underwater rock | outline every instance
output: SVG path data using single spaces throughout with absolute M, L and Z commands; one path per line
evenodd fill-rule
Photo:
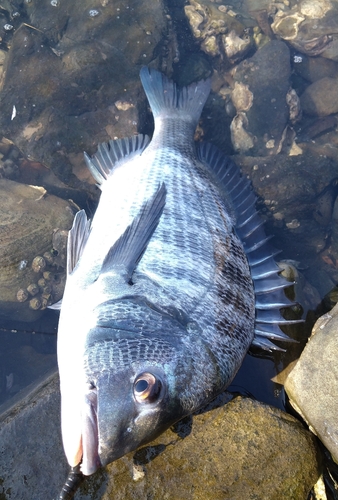
M 299 75 L 306 80 L 312 83 L 325 77 L 335 78 L 338 79 L 338 63 L 329 59 L 320 56 L 314 57 L 309 57 L 305 55 L 300 55 L 302 56 L 298 56 L 297 63 L 293 67 L 295 73 Z
M 0 93 L 0 132 L 15 144 L 26 158 L 37 161 L 51 169 L 59 179 L 74 189 L 83 189 L 94 199 L 98 194 L 94 185 L 80 179 L 73 172 L 71 160 L 72 155 L 83 151 L 94 152 L 97 144 L 118 137 L 130 136 L 137 132 L 140 114 L 145 114 L 146 100 L 141 90 L 138 74 L 141 66 L 158 62 L 161 57 L 161 49 L 168 21 L 165 15 L 162 2 L 142 2 L 131 0 L 127 4 L 121 0 L 113 2 L 101 1 L 95 9 L 91 0 L 76 2 L 47 2 L 43 0 L 35 0 L 31 2 L 21 2 L 21 14 L 25 21 L 15 30 L 8 53 L 3 87 Z
M 53 250 L 53 233 L 57 230 L 70 230 L 76 208 L 68 202 L 49 194 L 42 188 L 21 184 L 5 179 L 0 179 L 0 216 L 1 220 L 0 233 L 0 264 L 1 268 L 0 281 L 0 314 L 11 318 L 29 321 L 37 318 L 48 305 L 57 301 L 62 297 L 65 278 L 65 258 L 62 266 L 60 262 L 54 262 L 54 255 L 49 253 Z M 50 260 L 46 262 L 44 254 L 50 254 Z M 54 248 L 54 254 L 59 252 Z
M 289 50 L 284 42 L 272 41 L 265 45 L 250 58 L 240 63 L 234 70 L 234 87 L 232 93 L 232 99 L 238 113 L 231 126 L 233 147 L 238 151 L 242 153 L 248 152 L 252 155 L 258 155 L 262 156 L 275 154 L 280 151 L 284 132 L 289 116 L 289 110 L 286 99 L 290 86 L 290 75 L 291 75 Z
M 337 60 L 338 52 L 335 42 L 337 38 L 338 16 L 338 5 L 336 1 L 332 2 L 329 0 L 303 0 L 293 5 L 291 9 L 287 9 L 284 4 L 280 5 L 273 22 L 271 26 L 272 31 L 279 37 L 287 41 L 297 50 L 302 53 L 312 56 L 322 55 L 324 57 Z
M 213 57 L 219 56 L 224 60 L 232 64 L 241 60 L 253 47 L 253 41 L 251 36 L 245 25 L 241 21 L 241 17 L 232 7 L 222 4 L 216 3 L 211 0 L 190 0 L 190 4 L 184 7 L 185 13 L 188 19 L 190 27 L 194 36 L 201 46 L 201 49 L 208 55 Z
M 318 116 L 325 116 L 336 113 L 338 112 L 338 78 L 324 77 L 308 86 L 300 98 L 302 110 L 309 115 Z
M 150 498 L 157 500 L 184 498 L 190 500 L 210 498 L 217 500 L 241 500 L 252 497 L 274 500 L 306 500 L 310 490 L 319 477 L 320 461 L 315 437 L 293 417 L 277 409 L 250 399 L 238 397 L 224 406 L 197 415 L 190 419 L 184 420 L 174 426 L 175 433 L 170 429 L 153 442 L 111 464 L 87 479 L 76 494 L 76 500 L 129 500 L 137 498 Z M 7 453 L 0 454 L 0 463 L 3 491 L 11 490 L 11 499 L 33 498 L 39 500 L 57 497 L 68 470 L 63 454 L 60 433 L 60 423 L 58 379 L 57 375 L 44 382 L 35 394 L 16 404 L 10 413 L 1 418 L 0 441 Z M 218 401 L 220 405 L 230 399 L 225 393 Z M 43 444 L 37 439 L 36 435 L 43 436 Z
M 310 428 L 319 438 L 331 453 L 335 461 L 338 462 L 338 430 L 337 425 L 338 403 L 338 367 L 337 363 L 338 349 L 338 304 L 330 312 L 319 318 L 314 327 L 310 338 L 300 358 L 286 380 L 285 387 L 292 405 L 308 424 Z

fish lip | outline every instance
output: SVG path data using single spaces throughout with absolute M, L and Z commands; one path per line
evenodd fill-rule
M 99 468 L 102 466 L 98 451 L 98 446 L 99 438 L 98 434 L 97 411 L 97 392 L 95 388 L 93 389 L 89 389 L 85 395 L 84 402 L 85 402 L 82 416 L 82 457 L 81 470 L 84 475 L 88 476 L 94 473 Z

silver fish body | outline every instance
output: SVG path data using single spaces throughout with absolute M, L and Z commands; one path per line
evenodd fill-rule
M 228 386 L 239 368 L 252 342 L 267 348 L 274 347 L 267 338 L 284 339 L 277 323 L 283 322 L 278 309 L 289 305 L 282 291 L 287 284 L 280 278 L 258 216 L 254 208 L 255 198 L 246 179 L 241 178 L 237 168 L 214 147 L 206 145 L 196 147 L 192 137 L 210 89 L 210 81 L 203 81 L 180 90 L 157 71 L 141 70 L 141 79 L 154 114 L 155 130 L 151 143 L 144 135 L 100 145 L 94 158 L 86 157 L 87 163 L 102 190 L 100 201 L 91 225 L 82 211 L 77 214 L 68 241 L 68 275 L 60 316 L 58 339 L 58 360 L 61 382 L 63 443 L 69 464 L 74 467 L 81 462 L 82 472 L 86 475 L 150 441 L 179 419 L 203 406 Z

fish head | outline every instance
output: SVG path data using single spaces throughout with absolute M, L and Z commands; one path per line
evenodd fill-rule
M 85 395 L 85 400 L 82 421 L 82 463 L 81 467 L 83 474 L 89 475 L 95 472 L 100 466 L 104 466 L 145 444 L 151 441 L 183 416 L 184 412 L 180 401 L 177 381 L 177 363 L 174 356 L 170 362 L 161 363 L 160 353 L 157 361 L 141 363 L 135 362 L 126 367 L 121 367 L 112 366 L 110 370 L 105 369 L 91 380 Z

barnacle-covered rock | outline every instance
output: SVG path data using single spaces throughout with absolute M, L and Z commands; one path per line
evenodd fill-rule
M 0 310 L 2 315 L 22 320 L 35 320 L 42 304 L 42 294 L 44 290 L 39 287 L 38 281 L 43 277 L 43 273 L 50 272 L 51 276 L 50 284 L 52 289 L 50 302 L 59 300 L 63 294 L 60 285 L 64 280 L 64 267 L 48 264 L 42 255 L 53 248 L 53 234 L 56 229 L 69 230 L 76 210 L 70 203 L 48 194 L 45 190 L 39 187 L 29 186 L 5 179 L 0 179 L 0 217 L 1 221 L 0 230 L 0 264 L 1 268 L 0 279 Z M 54 291 L 53 282 L 54 276 L 56 276 L 56 285 Z
M 211 56 L 218 56 L 232 63 L 239 61 L 247 54 L 252 47 L 253 43 L 252 38 L 245 24 L 241 22 L 240 15 L 234 11 L 232 7 L 222 4 L 218 4 L 210 0 L 190 0 L 190 5 L 185 6 L 185 13 L 188 19 L 194 37 L 200 42 L 202 50 L 207 54 Z
M 295 4 L 291 9 L 287 9 L 284 4 L 277 12 L 271 27 L 274 33 L 283 39 L 288 41 L 293 47 L 302 53 L 312 56 L 321 55 L 330 59 L 338 60 L 338 4 L 336 0 L 303 0 Z

